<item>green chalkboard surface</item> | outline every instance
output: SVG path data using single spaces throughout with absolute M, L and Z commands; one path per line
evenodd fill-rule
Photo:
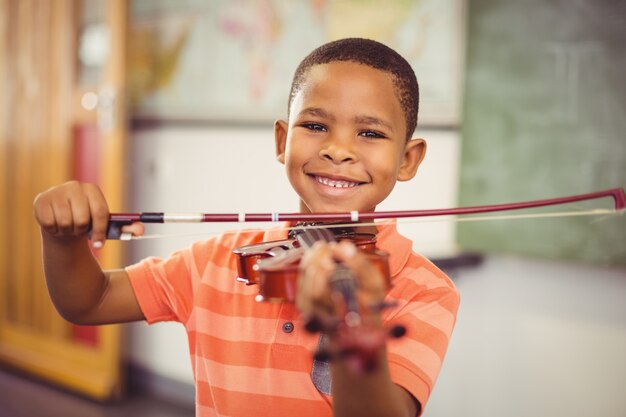
M 564 0 L 547 2 L 542 0 L 472 0 L 469 12 L 467 72 L 464 106 L 460 205 L 493 204 L 556 197 L 626 186 L 626 2 L 617 0 Z M 581 217 L 463 223 L 459 225 L 458 236 L 460 247 L 473 250 L 510 253 L 556 259 L 564 259 L 610 265 L 626 265 L 626 215 L 605 218 Z

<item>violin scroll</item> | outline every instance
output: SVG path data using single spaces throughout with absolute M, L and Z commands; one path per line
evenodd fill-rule
M 357 329 L 353 328 L 337 329 L 336 338 L 335 342 L 331 345 L 327 343 L 325 346 L 319 348 L 314 354 L 314 360 L 327 362 L 338 361 L 346 361 L 356 373 L 366 373 L 374 371 L 378 366 L 380 348 L 385 345 L 387 339 L 396 339 L 406 335 L 406 328 L 401 325 L 396 325 L 389 328 L 381 328 L 377 326 L 361 326 Z
M 406 333 L 406 327 L 398 324 L 389 326 L 383 326 L 367 323 L 361 323 L 357 326 L 348 325 L 345 320 L 336 319 L 329 323 L 323 323 L 317 316 L 306 321 L 305 329 L 312 333 L 320 332 L 334 335 L 334 343 L 324 343 L 314 354 L 314 360 L 327 362 L 338 361 L 347 361 L 356 373 L 367 373 L 375 370 L 378 364 L 380 348 L 384 346 L 387 339 L 397 339 L 403 337 Z

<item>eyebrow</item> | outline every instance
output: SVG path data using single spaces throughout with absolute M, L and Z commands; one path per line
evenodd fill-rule
M 354 117 L 353 121 L 358 124 L 363 124 L 377 126 L 382 126 L 387 128 L 392 132 L 394 131 L 393 126 L 389 123 L 379 118 L 373 116 L 359 115 Z M 336 121 L 336 118 L 325 110 L 321 108 L 317 107 L 310 107 L 302 110 L 299 114 L 299 116 L 308 115 L 314 116 L 326 119 L 333 121 Z
M 314 107 L 310 107 L 304 109 L 298 114 L 299 116 L 308 115 L 314 116 L 335 121 L 335 117 L 323 109 L 322 108 Z
M 370 116 L 356 116 L 354 119 L 355 122 L 359 124 L 364 124 L 368 125 L 381 126 L 385 127 L 391 131 L 392 133 L 394 129 L 391 124 L 383 120 L 376 117 Z

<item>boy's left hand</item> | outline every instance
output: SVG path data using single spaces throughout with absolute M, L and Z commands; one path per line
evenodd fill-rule
M 331 289 L 331 278 L 338 262 L 351 270 L 357 282 L 357 292 L 356 296 L 362 315 L 370 315 L 369 306 L 378 305 L 383 301 L 385 294 L 385 281 L 378 269 L 374 267 L 365 254 L 358 250 L 356 246 L 350 241 L 342 241 L 338 243 L 327 243 L 319 240 L 305 254 L 300 263 L 300 270 L 296 300 L 296 304 L 305 320 L 313 318 L 320 320 L 322 324 L 330 322 L 333 316 L 343 309 L 343 298 Z

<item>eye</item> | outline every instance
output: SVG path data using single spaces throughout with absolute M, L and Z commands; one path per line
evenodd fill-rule
M 327 130 L 326 126 L 322 125 L 323 124 L 309 122 L 307 123 L 302 123 L 301 126 L 308 130 L 322 132 L 326 132 Z
M 359 135 L 367 138 L 374 139 L 382 139 L 387 137 L 387 136 L 380 132 L 372 130 L 367 130 L 359 133 Z

